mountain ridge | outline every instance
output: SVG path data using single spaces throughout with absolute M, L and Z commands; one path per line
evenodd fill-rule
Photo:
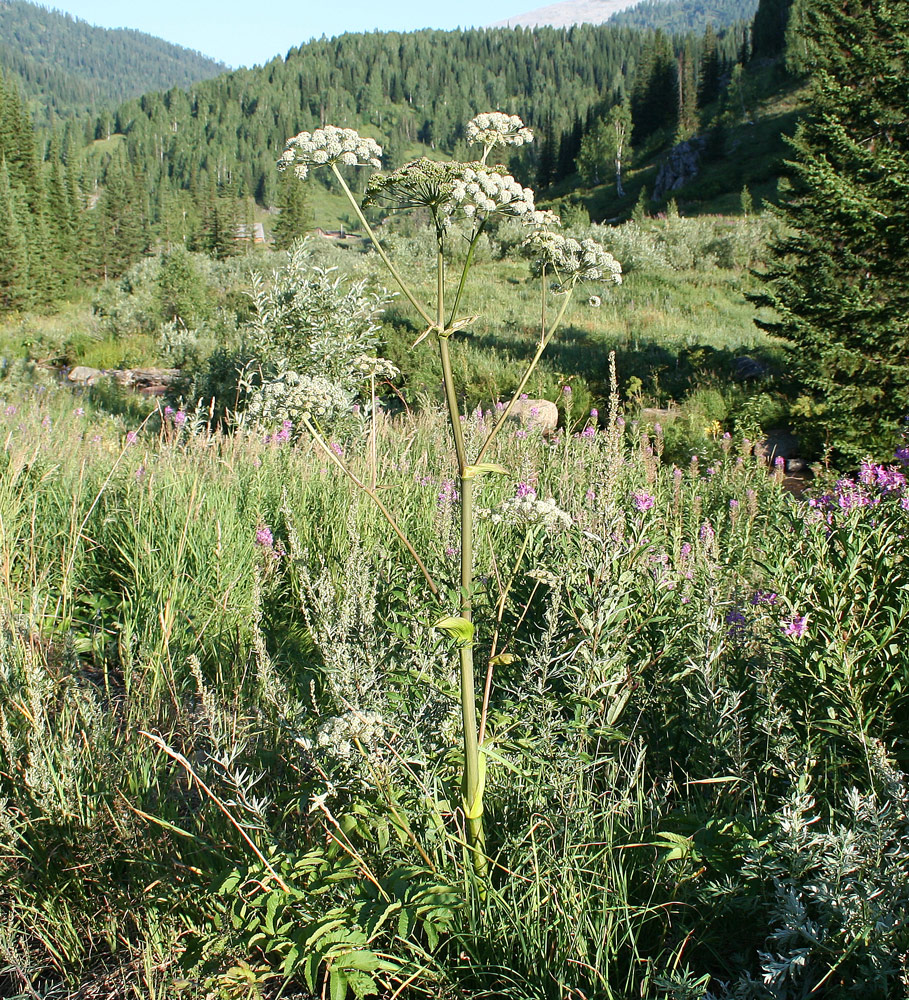
M 0 0 L 0 70 L 16 78 L 38 123 L 45 123 L 51 118 L 98 111 L 149 92 L 169 89 L 174 86 L 186 87 L 228 71 L 230 67 L 196 51 L 132 28 L 102 28 L 67 13 L 23 0 Z

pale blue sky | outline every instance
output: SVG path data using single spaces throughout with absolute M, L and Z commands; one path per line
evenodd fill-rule
M 46 0 L 47 5 L 64 11 L 98 26 L 134 28 L 196 50 L 234 66 L 260 64 L 313 37 L 338 35 L 346 31 L 411 30 L 424 27 L 445 28 L 480 26 L 525 12 L 547 1 L 537 0 L 463 0 L 459 3 L 436 3 L 417 0 L 321 0 L 158 0 L 126 4 L 118 0 Z

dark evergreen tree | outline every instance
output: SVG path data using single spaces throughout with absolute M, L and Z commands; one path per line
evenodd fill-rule
M 0 254 L 0 313 L 21 309 L 29 303 L 28 266 L 28 255 L 26 235 L 23 229 L 21 214 L 17 209 L 16 200 L 11 187 L 9 175 L 5 160 L 0 160 L 0 242 L 4 250 Z
M 708 25 L 703 38 L 703 45 L 698 84 L 698 106 L 702 108 L 716 100 L 719 95 L 720 75 L 720 62 L 716 36 L 712 26 Z
M 288 249 L 294 241 L 302 236 L 312 227 L 313 217 L 309 206 L 307 182 L 301 181 L 291 171 L 282 175 L 280 186 L 280 213 L 274 228 L 274 246 L 279 249 Z
M 909 6 L 884 0 L 808 0 L 803 13 L 812 55 L 812 111 L 793 137 L 792 192 L 781 212 L 792 233 L 777 240 L 766 293 L 757 300 L 776 309 L 778 319 L 760 325 L 793 344 L 793 360 L 807 394 L 797 409 L 805 415 L 804 430 L 821 434 L 839 460 L 854 462 L 869 452 L 879 459 L 891 459 L 903 419 L 909 414 L 909 181 Z

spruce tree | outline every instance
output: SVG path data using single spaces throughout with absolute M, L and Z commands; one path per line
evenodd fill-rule
M 883 461 L 892 457 L 909 403 L 909 154 L 909 4 L 878 0 L 807 0 L 802 11 L 812 69 L 812 111 L 790 141 L 794 154 L 789 166 L 793 189 L 781 212 L 792 233 L 776 241 L 766 292 L 757 302 L 775 307 L 777 320 L 759 324 L 792 343 L 795 368 L 806 391 L 797 409 L 804 415 L 803 430 L 816 432 L 830 446 L 835 460 L 855 462 L 868 453 Z
M 313 216 L 309 206 L 307 185 L 295 177 L 291 171 L 282 175 L 279 191 L 280 214 L 274 227 L 274 241 L 276 249 L 288 249 L 294 241 L 302 236 L 313 226 Z
M 4 247 L 0 257 L 0 313 L 13 311 L 25 307 L 29 302 L 28 271 L 28 255 L 26 239 L 22 228 L 21 213 L 17 211 L 16 200 L 10 185 L 9 174 L 5 160 L 0 160 L 0 243 Z

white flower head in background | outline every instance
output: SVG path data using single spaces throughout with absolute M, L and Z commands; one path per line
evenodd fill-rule
M 521 218 L 535 211 L 533 189 L 523 187 L 510 175 L 480 166 L 465 165 L 459 179 L 454 182 L 452 189 L 452 197 L 467 217 L 473 219 L 482 219 L 494 214 L 509 215 Z
M 561 219 L 556 213 L 548 209 L 538 209 L 524 216 L 522 222 L 527 226 L 531 226 L 535 229 L 544 229 L 561 227 Z
M 554 499 L 541 500 L 532 492 L 507 498 L 493 508 L 477 508 L 476 513 L 479 518 L 495 524 L 502 524 L 512 527 L 543 527 L 554 533 L 572 527 L 573 521 L 569 514 L 559 508 Z
M 533 141 L 533 133 L 518 116 L 497 112 L 486 112 L 478 115 L 469 121 L 466 126 L 466 138 L 469 143 L 481 143 L 485 148 L 480 162 L 485 163 L 489 153 L 496 145 L 509 145 L 520 146 Z
M 331 164 L 381 166 L 382 148 L 373 139 L 361 136 L 353 129 L 327 125 L 312 132 L 304 131 L 288 140 L 284 151 L 277 162 L 278 169 L 282 171 L 292 169 L 298 178 L 305 179 L 311 166 Z
M 622 281 L 622 267 L 610 253 L 592 239 L 578 240 L 545 230 L 536 230 L 521 245 L 531 257 L 534 272 L 539 273 L 544 267 L 554 270 L 564 288 L 582 280 L 608 280 L 620 285 Z

